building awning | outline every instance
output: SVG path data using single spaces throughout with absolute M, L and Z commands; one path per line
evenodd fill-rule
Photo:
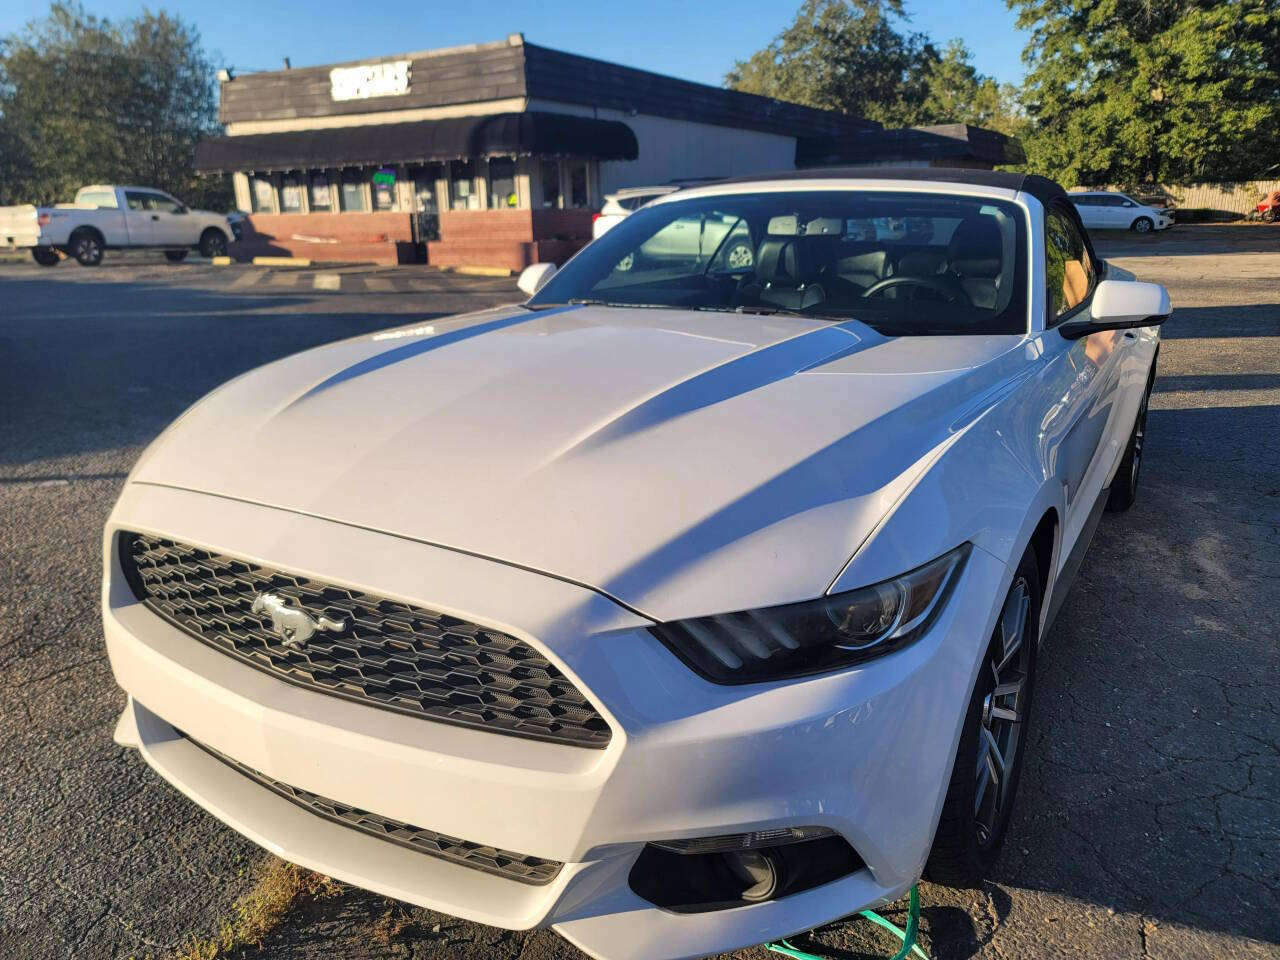
M 389 124 L 342 127 L 211 138 L 196 144 L 195 167 L 200 172 L 264 171 L 371 165 L 518 155 L 558 156 L 611 160 L 635 160 L 639 152 L 634 132 L 623 122 L 549 112 L 516 112 Z

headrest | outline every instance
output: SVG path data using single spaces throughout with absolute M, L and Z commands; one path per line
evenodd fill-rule
M 773 236 L 796 236 L 798 232 L 798 218 L 794 215 L 772 216 L 767 224 L 766 233 Z
M 979 214 L 963 220 L 955 229 L 948 244 L 948 261 L 952 270 L 965 277 L 993 278 L 1000 274 L 1003 258 L 1003 240 L 1000 229 L 993 216 Z
M 814 271 L 813 259 L 801 238 L 770 238 L 761 241 L 756 262 L 756 277 L 761 283 L 795 287 L 808 283 L 812 278 Z

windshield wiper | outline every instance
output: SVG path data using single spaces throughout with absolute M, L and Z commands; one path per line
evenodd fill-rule
M 830 315 L 812 313 L 791 309 L 766 305 L 741 305 L 736 307 L 709 307 L 701 306 L 689 308 L 699 311 L 736 313 L 747 315 L 754 315 L 771 316 L 775 315 L 826 321 L 842 322 L 847 318 Z

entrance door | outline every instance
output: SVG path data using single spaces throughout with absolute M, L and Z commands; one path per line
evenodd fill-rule
M 413 187 L 415 219 L 418 242 L 439 240 L 439 212 L 437 194 L 437 181 L 443 178 L 443 167 L 439 163 L 411 169 Z

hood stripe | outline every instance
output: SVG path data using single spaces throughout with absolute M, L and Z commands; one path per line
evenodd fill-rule
M 716 366 L 698 373 L 627 410 L 575 445 L 577 452 L 586 452 L 638 432 L 650 429 L 701 408 L 721 403 L 884 342 L 884 338 L 861 326 L 855 331 L 847 323 L 819 328 L 731 358 Z
M 334 374 L 306 392 L 296 403 L 316 395 L 345 382 L 434 350 L 535 319 L 579 309 L 579 305 L 568 305 L 560 307 L 537 310 L 522 309 L 519 313 L 432 336 L 407 344 L 383 351 L 356 363 Z

